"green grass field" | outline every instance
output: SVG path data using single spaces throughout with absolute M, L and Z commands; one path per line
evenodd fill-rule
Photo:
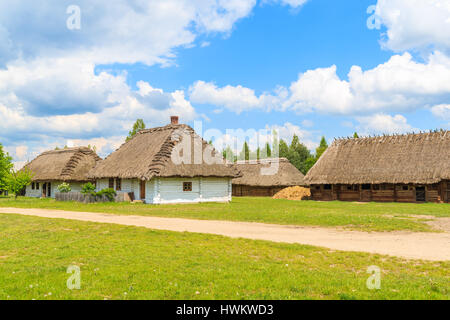
M 107 203 L 85 204 L 70 202 L 58 202 L 52 199 L 37 199 L 21 197 L 16 200 L 11 197 L 0 198 L 0 207 L 41 208 L 111 213 L 125 215 L 143 215 L 165 217 L 181 217 L 186 218 L 258 222 L 293 225 L 336 227 L 342 227 L 355 230 L 368 231 L 394 231 L 398 230 L 417 231 L 432 231 L 431 227 L 424 223 L 427 219 L 415 217 L 419 216 L 450 217 L 450 205 L 429 203 L 425 204 L 373 203 L 325 202 L 276 200 L 269 198 L 233 198 L 232 203 L 213 203 L 166 205 L 152 205 L 121 203 Z
M 154 231 L 143 228 L 1 214 L 0 219 L 0 299 L 449 299 L 450 262 L 433 262 L 409 261 L 391 257 L 361 253 L 336 252 L 311 246 L 280 244 L 268 242 L 226 238 L 221 236 Z M 366 288 L 367 268 L 373 264 L 382 269 L 380 290 L 370 290 Z M 70 275 L 66 272 L 69 265 L 78 265 L 81 269 L 81 290 L 69 290 L 65 284 Z

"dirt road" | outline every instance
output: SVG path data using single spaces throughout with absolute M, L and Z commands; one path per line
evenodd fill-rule
M 9 213 L 49 218 L 59 218 L 84 221 L 125 225 L 180 232 L 191 232 L 213 234 L 236 238 L 243 238 L 288 243 L 294 243 L 311 245 L 329 248 L 334 250 L 353 251 L 383 254 L 411 259 L 418 259 L 439 261 L 450 260 L 450 233 L 446 233 L 380 232 L 374 232 L 370 233 L 353 231 L 345 231 L 329 228 L 288 226 L 257 223 L 222 221 L 151 217 L 147 216 L 131 216 L 111 214 L 40 209 L 4 208 L 0 208 L 0 213 L 5 214 Z

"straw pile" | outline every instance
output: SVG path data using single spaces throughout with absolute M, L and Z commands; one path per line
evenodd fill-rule
M 278 199 L 297 200 L 309 200 L 311 197 L 311 193 L 309 188 L 306 188 L 298 186 L 293 186 L 295 187 L 289 187 L 282 190 L 277 193 L 273 196 L 273 199 Z

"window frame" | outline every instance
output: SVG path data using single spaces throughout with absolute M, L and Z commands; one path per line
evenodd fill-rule
M 192 192 L 193 188 L 193 186 L 192 182 L 183 182 L 182 186 L 183 188 L 183 192 Z
M 121 189 L 122 183 L 122 179 L 120 178 L 116 178 L 115 181 L 115 190 L 118 191 L 122 191 L 122 187 Z
M 114 178 L 109 178 L 108 184 L 108 188 L 114 189 Z

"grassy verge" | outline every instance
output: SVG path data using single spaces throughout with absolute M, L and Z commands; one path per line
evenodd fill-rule
M 432 262 L 410 261 L 378 255 L 359 253 L 336 252 L 311 246 L 279 244 L 269 242 L 227 238 L 210 235 L 156 231 L 141 228 L 39 218 L 5 214 L 0 216 L 0 299 L 449 299 L 450 262 Z M 373 264 L 382 269 L 381 290 L 369 290 L 366 286 L 368 275 L 365 270 Z M 68 290 L 66 284 L 69 276 L 66 272 L 69 265 L 78 265 L 81 269 L 81 290 Z
M 20 197 L 16 201 L 12 198 L 0 199 L 0 207 L 38 208 L 111 213 L 125 215 L 143 215 L 165 217 L 181 217 L 186 218 L 257 222 L 281 224 L 333 227 L 343 227 L 355 230 L 368 231 L 394 231 L 398 230 L 419 231 L 432 231 L 431 227 L 425 224 L 426 219 L 414 217 L 416 215 L 425 216 L 450 217 L 450 204 L 433 204 L 369 203 L 327 202 L 277 200 L 269 198 L 236 198 L 230 203 L 179 204 L 175 205 L 152 205 L 121 203 L 108 203 L 86 204 L 71 202 L 58 202 L 52 199 L 39 199 Z

